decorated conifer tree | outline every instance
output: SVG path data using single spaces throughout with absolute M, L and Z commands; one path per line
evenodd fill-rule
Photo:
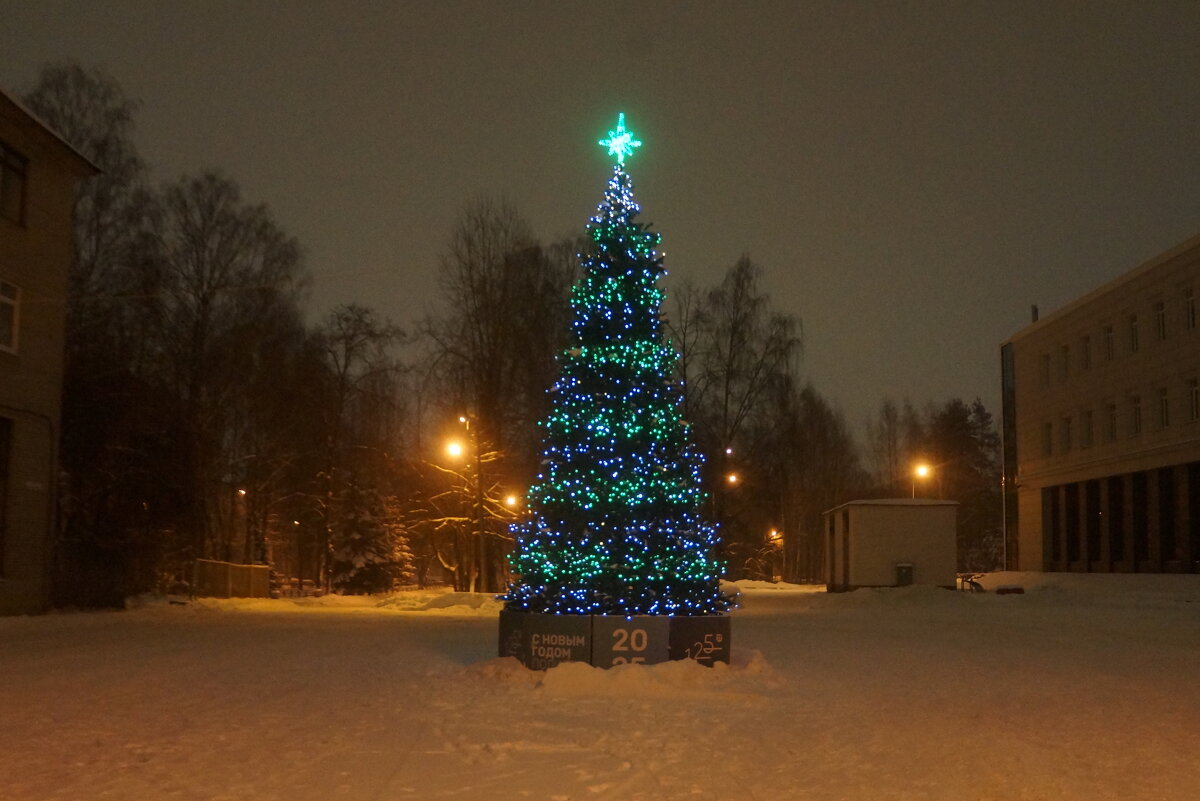
M 688 425 L 680 416 L 681 392 L 671 377 L 677 354 L 664 340 L 659 282 L 664 273 L 658 235 L 636 220 L 639 210 L 624 160 L 640 143 L 625 129 L 622 113 L 616 129 L 600 142 L 616 160 L 600 208 L 587 226 L 591 244 L 581 258 L 583 276 L 572 290 L 572 343 L 560 357 L 561 376 L 551 389 L 551 411 L 544 422 L 542 471 L 529 493 L 529 518 L 513 527 L 519 545 L 510 560 L 518 577 L 504 599 L 509 610 L 556 614 L 709 615 L 725 611 L 731 603 L 719 588 L 720 565 L 713 555 L 717 529 L 700 517 L 702 457 L 689 440 Z

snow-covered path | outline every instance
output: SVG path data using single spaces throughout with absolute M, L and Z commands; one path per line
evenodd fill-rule
M 103 613 L 0 620 L 0 798 L 10 801 L 65 799 L 520 799 L 1088 799 L 1194 799 L 1200 796 L 1200 577 L 1045 577 L 1008 575 L 991 581 L 1023 581 L 1031 591 L 1016 597 L 915 588 L 834 595 L 750 588 L 734 622 L 734 666 L 705 669 L 689 663 L 600 669 L 571 664 L 540 674 L 494 658 L 496 632 L 495 603 L 449 596 L 408 596 L 383 602 L 334 598 L 306 605 L 285 601 L 214 602 Z

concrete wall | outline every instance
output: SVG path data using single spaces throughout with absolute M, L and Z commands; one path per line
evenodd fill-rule
M 62 386 L 67 279 L 71 256 L 71 221 L 74 180 L 89 169 L 86 163 L 8 98 L 0 92 L 0 140 L 28 159 L 24 222 L 18 223 L 0 217 L 0 278 L 21 288 L 17 353 L 0 351 L 0 416 L 11 419 L 13 431 L 7 497 L 0 500 L 5 506 L 7 525 L 3 540 L 3 572 L 0 576 L 0 614 L 40 612 L 48 606 L 58 428 Z

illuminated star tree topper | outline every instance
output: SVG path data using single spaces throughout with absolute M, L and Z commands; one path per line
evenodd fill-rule
M 633 150 L 641 146 L 642 142 L 633 138 L 633 133 L 625 128 L 625 113 L 619 112 L 617 129 L 608 131 L 608 139 L 598 140 L 601 146 L 608 148 L 609 155 L 615 156 L 618 164 L 623 165 L 625 158 L 632 154 Z

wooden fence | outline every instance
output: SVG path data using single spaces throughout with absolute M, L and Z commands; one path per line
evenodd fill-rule
M 255 565 L 237 564 L 211 560 L 197 559 L 194 563 L 192 594 L 196 597 L 246 597 L 265 598 L 270 596 L 270 568 L 265 565 Z

